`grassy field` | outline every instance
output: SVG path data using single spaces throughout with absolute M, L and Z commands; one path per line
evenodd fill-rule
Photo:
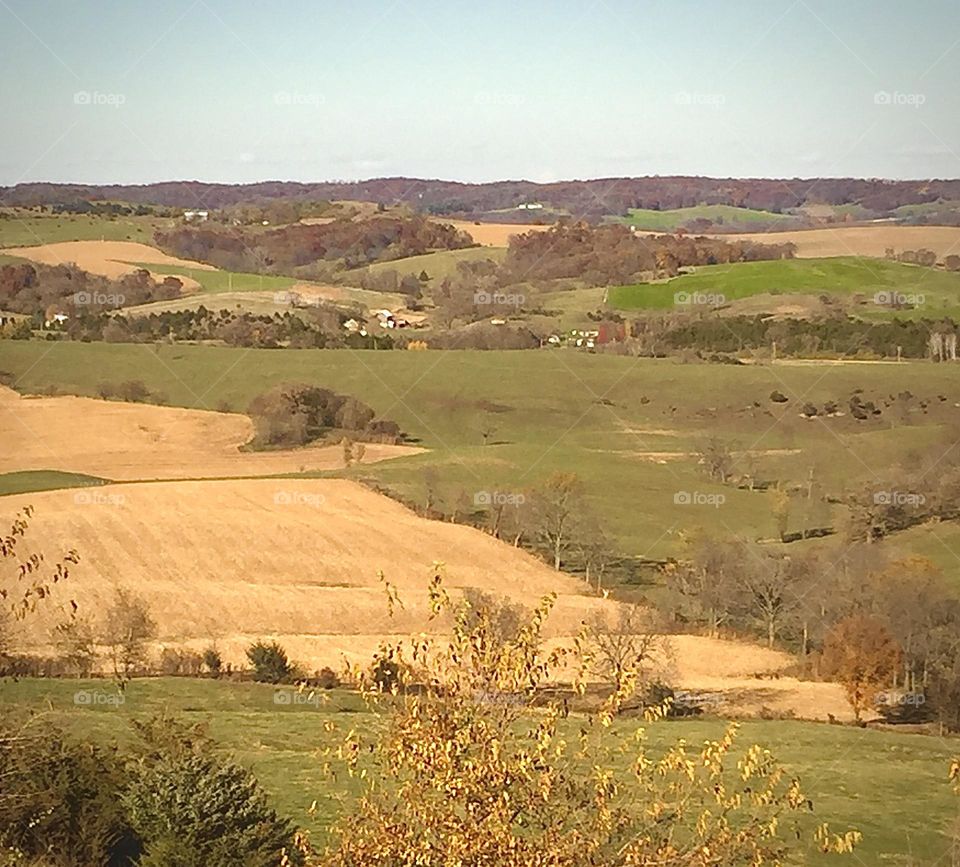
M 672 361 L 600 356 L 564 350 L 537 352 L 413 352 L 256 350 L 176 345 L 156 346 L 0 341 L 0 370 L 18 379 L 21 391 L 39 392 L 54 384 L 63 392 L 95 396 L 98 382 L 140 379 L 177 406 L 214 408 L 222 402 L 242 412 L 253 397 L 279 382 L 307 381 L 355 395 L 400 424 L 414 442 L 430 448 L 428 453 L 348 470 L 346 475 L 371 479 L 422 503 L 428 469 L 436 473 L 448 506 L 479 491 L 522 492 L 552 473 L 574 467 L 584 482 L 585 499 L 626 552 L 655 557 L 682 552 L 684 536 L 700 527 L 724 534 L 746 531 L 757 537 L 774 534 L 770 495 L 710 483 L 698 466 L 694 451 L 707 436 L 719 436 L 738 451 L 738 471 L 752 465 L 755 476 L 803 485 L 811 470 L 837 495 L 876 479 L 884 468 L 903 459 L 912 449 L 943 436 L 957 421 L 960 387 L 952 367 L 922 363 L 810 365 L 686 365 Z M 908 389 L 920 397 L 944 395 L 931 412 L 905 423 L 890 412 L 862 425 L 849 417 L 811 422 L 800 418 L 796 404 L 773 404 L 768 397 L 776 389 L 797 401 L 844 401 L 858 388 L 875 401 Z M 675 503 L 676 493 L 724 493 L 722 508 Z M 483 429 L 494 431 L 483 446 Z
M 268 291 L 281 292 L 289 289 L 299 281 L 290 277 L 265 275 L 249 273 L 199 269 L 173 265 L 158 265 L 146 263 L 131 262 L 127 264 L 153 271 L 161 271 L 165 274 L 188 277 L 198 282 L 205 293 L 218 293 Z
M 766 211 L 725 205 L 701 205 L 699 206 L 668 210 L 630 209 L 622 222 L 640 229 L 652 231 L 660 230 L 672 231 L 694 220 L 705 219 L 719 225 L 727 224 L 740 225 L 775 223 L 789 223 L 797 219 L 793 216 Z
M 150 217 L 119 217 L 112 219 L 103 217 L 80 215 L 57 215 L 29 216 L 19 214 L 0 218 L 0 248 L 30 246 L 67 241 L 86 240 L 131 241 L 151 244 L 155 229 L 172 225 L 173 220 Z
M 411 274 L 418 277 L 424 270 L 430 279 L 428 285 L 433 286 L 438 285 L 443 279 L 455 275 L 459 262 L 470 262 L 486 260 L 501 262 L 506 254 L 506 248 L 492 247 L 472 247 L 459 250 L 440 251 L 393 261 L 376 263 L 368 267 L 371 273 L 377 273 L 394 270 L 402 277 Z M 348 283 L 359 279 L 362 269 L 344 272 L 342 279 Z
M 348 799 L 356 792 L 345 783 L 331 784 L 323 775 L 318 751 L 354 727 L 370 727 L 376 720 L 352 693 L 334 689 L 313 705 L 276 705 L 273 686 L 165 678 L 133 681 L 126 689 L 123 705 L 76 705 L 74 697 L 79 690 L 113 691 L 110 681 L 23 680 L 0 682 L 0 701 L 6 706 L 42 711 L 45 720 L 93 742 L 130 744 L 134 739 L 127 720 L 166 710 L 191 722 L 204 721 L 225 753 L 253 770 L 272 796 L 274 807 L 311 831 L 315 840 L 322 841 L 343 796 Z M 957 742 L 940 738 L 789 721 L 754 721 L 742 723 L 741 746 L 757 743 L 770 747 L 791 773 L 798 774 L 816 809 L 809 821 L 829 821 L 833 829 L 858 828 L 866 837 L 851 864 L 932 865 L 949 850 L 947 832 L 957 816 L 957 803 L 945 780 L 949 759 L 957 750 Z M 682 737 L 694 746 L 720 735 L 726 723 L 713 718 L 648 724 L 648 739 L 654 751 Z M 627 737 L 638 724 L 623 719 L 614 726 Z M 806 863 L 840 863 L 835 857 Z M 340 732 L 325 731 L 325 724 L 333 722 Z M 318 807 L 312 817 L 307 811 L 315 799 Z
M 0 495 L 16 494 L 20 493 L 102 485 L 108 483 L 106 479 L 78 473 L 54 471 L 33 471 L 13 472 L 0 474 Z
M 881 260 L 852 257 L 764 261 L 702 267 L 666 282 L 614 287 L 609 292 L 609 305 L 622 310 L 661 309 L 674 308 L 676 295 L 722 295 L 728 302 L 764 293 L 824 294 L 849 298 L 859 292 L 869 303 L 856 311 L 864 315 L 914 317 L 956 315 L 960 312 L 960 274 Z M 913 309 L 892 311 L 872 302 L 877 293 L 899 293 L 905 296 L 923 296 L 923 302 Z

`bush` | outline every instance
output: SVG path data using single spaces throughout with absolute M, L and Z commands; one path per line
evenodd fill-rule
M 286 682 L 295 676 L 295 668 L 290 662 L 284 649 L 276 642 L 266 643 L 259 641 L 247 650 L 247 656 L 254 669 L 254 680 L 259 682 L 276 683 Z
M 220 654 L 216 649 L 211 647 L 206 649 L 203 653 L 202 661 L 208 672 L 214 677 L 219 677 L 222 669 L 222 658 Z
M 119 384 L 116 389 L 116 396 L 123 401 L 132 402 L 144 402 L 150 397 L 150 391 L 142 380 L 128 380 Z
M 115 755 L 89 744 L 71 741 L 45 723 L 42 732 L 31 727 L 12 729 L 6 726 L 0 732 L 0 847 L 12 849 L 27 857 L 41 859 L 44 865 L 88 865 L 127 862 L 123 856 L 131 851 L 132 842 L 119 801 L 119 793 L 124 781 L 122 765 Z
M 163 675 L 170 676 L 195 676 L 199 674 L 202 663 L 202 657 L 196 652 L 172 648 L 166 648 L 161 652 L 160 663 L 160 670 Z
M 289 821 L 281 818 L 268 806 L 266 796 L 254 777 L 246 770 L 232 763 L 220 763 L 213 758 L 197 754 L 177 756 L 163 756 L 158 761 L 142 765 L 124 795 L 123 801 L 131 826 L 141 842 L 143 854 L 139 862 L 142 867 L 275 867 L 281 863 L 298 864 L 302 862 L 294 848 L 294 831 Z
M 323 667 L 318 673 L 316 680 L 316 685 L 321 688 L 326 689 L 332 689 L 340 686 L 340 679 L 334 671 L 328 667 Z

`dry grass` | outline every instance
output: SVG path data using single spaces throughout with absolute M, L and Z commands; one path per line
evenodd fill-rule
M 167 265 L 205 270 L 216 270 L 213 266 L 172 257 L 149 245 L 124 241 L 70 241 L 37 246 L 5 249 L 3 253 L 28 259 L 42 264 L 53 265 L 73 263 L 83 270 L 110 278 L 116 279 L 137 269 L 133 266 L 125 263 L 134 262 L 160 266 Z M 184 287 L 194 291 L 200 288 L 197 282 L 188 277 L 174 275 L 183 282 Z M 166 277 L 161 266 L 150 271 L 158 279 Z
M 791 242 L 797 245 L 797 257 L 810 258 L 852 256 L 883 257 L 887 248 L 892 248 L 897 252 L 925 248 L 936 252 L 941 259 L 947 255 L 960 253 L 960 227 L 924 226 L 904 226 L 881 224 L 870 226 L 827 228 L 781 232 L 724 235 L 716 236 L 726 240 L 752 240 L 760 242 L 779 243 Z
M 476 223 L 468 221 L 450 220 L 440 220 L 469 234 L 477 244 L 483 246 L 504 247 L 508 246 L 510 237 L 514 235 L 526 233 L 532 231 L 545 231 L 551 227 L 547 225 L 527 225 L 503 223 Z
M 343 466 L 343 448 L 337 445 L 265 452 L 243 452 L 239 449 L 253 437 L 253 423 L 245 415 L 106 401 L 76 397 L 21 397 L 10 389 L 0 388 L 0 440 L 5 444 L 0 456 L 0 473 L 27 470 L 51 469 L 88 474 L 123 481 L 134 480 L 233 477 L 338 469 Z M 417 453 L 423 449 L 404 445 L 367 444 L 364 463 Z

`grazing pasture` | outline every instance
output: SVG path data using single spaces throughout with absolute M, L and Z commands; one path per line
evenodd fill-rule
M 576 470 L 584 485 L 584 505 L 597 514 L 623 552 L 655 558 L 683 552 L 686 537 L 700 527 L 723 534 L 748 526 L 759 538 L 773 536 L 776 526 L 768 493 L 721 485 L 707 478 L 696 451 L 711 435 L 725 441 L 735 453 L 737 470 L 800 487 L 812 471 L 836 497 L 874 481 L 884 468 L 904 460 L 913 449 L 936 441 L 960 422 L 960 384 L 955 367 L 917 362 L 898 364 L 789 364 L 715 365 L 596 355 L 561 349 L 541 352 L 479 351 L 398 352 L 303 350 L 252 350 L 183 345 L 159 346 L 1 341 L 0 367 L 24 392 L 42 392 L 52 386 L 70 394 L 95 395 L 99 382 L 141 379 L 176 407 L 245 409 L 254 396 L 281 382 L 307 381 L 358 397 L 385 417 L 394 419 L 425 453 L 349 471 L 387 486 L 410 501 L 423 503 L 428 477 L 433 474 L 444 509 L 481 491 L 524 492 L 556 471 Z M 914 412 L 905 420 L 891 408 L 875 419 L 861 422 L 849 415 L 809 420 L 799 414 L 803 403 L 846 402 L 857 389 L 882 407 L 889 397 L 908 390 L 932 403 L 928 412 Z M 681 504 L 674 497 L 681 492 L 724 493 L 723 507 Z M 804 520 L 799 508 L 789 518 L 793 530 Z M 843 522 L 843 506 L 834 505 L 834 521 Z M 788 401 L 775 404 L 769 396 L 778 390 Z M 73 468 L 99 474 L 93 465 Z M 50 460 L 39 468 L 58 469 Z
M 115 688 L 106 680 L 6 680 L 0 683 L 0 700 L 7 707 L 42 711 L 46 720 L 84 739 L 103 744 L 131 743 L 135 737 L 128 721 L 165 712 L 194 723 L 206 723 L 223 752 L 254 771 L 271 796 L 273 806 L 312 832 L 314 842 L 322 844 L 344 798 L 355 797 L 357 786 L 343 774 L 334 782 L 323 772 L 322 748 L 338 744 L 349 729 L 379 725 L 355 694 L 341 689 L 313 693 L 313 701 L 296 704 L 276 703 L 274 686 L 181 678 L 136 679 L 125 687 L 123 704 L 77 705 L 73 698 L 78 691 L 108 693 Z M 813 801 L 814 812 L 807 821 L 811 831 L 816 822 L 829 820 L 833 829 L 857 828 L 865 835 L 852 863 L 859 865 L 909 865 L 947 863 L 957 806 L 945 778 L 951 755 L 956 752 L 954 740 L 805 722 L 756 720 L 740 723 L 740 744 L 767 745 L 790 773 L 800 776 L 803 790 Z M 613 725 L 626 741 L 639 725 L 645 727 L 647 743 L 655 753 L 683 737 L 693 747 L 722 736 L 726 721 L 704 717 L 646 724 L 630 718 L 616 720 Z M 813 856 L 807 863 L 827 866 L 843 863 L 835 856 Z M 580 717 L 575 714 L 570 721 L 572 739 Z
M 729 224 L 736 225 L 756 223 L 770 224 L 775 223 L 789 224 L 796 221 L 796 217 L 786 214 L 727 205 L 702 205 L 698 206 L 668 210 L 630 209 L 621 222 L 641 230 L 656 231 L 673 231 L 695 220 L 707 220 L 715 224 Z
M 696 301 L 707 307 L 757 296 L 785 294 L 819 296 L 824 295 L 846 300 L 860 294 L 865 304 L 854 308 L 854 314 L 868 316 L 933 317 L 960 314 L 960 274 L 895 262 L 858 257 L 762 261 L 701 267 L 671 280 L 610 288 L 608 296 L 609 304 L 616 309 L 628 310 L 681 308 Z M 895 307 L 884 301 L 898 296 L 923 300 L 914 306 Z

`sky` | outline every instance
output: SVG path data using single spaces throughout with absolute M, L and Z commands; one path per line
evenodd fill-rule
M 188 179 L 235 183 L 275 180 L 326 181 L 403 175 L 475 182 L 509 179 L 545 181 L 579 178 L 679 174 L 724 177 L 960 177 L 960 14 L 955 0 L 702 0 L 472 0 L 311 0 L 0 0 L 0 116 L 4 121 L 0 161 L 0 185 L 37 181 L 126 184 Z

